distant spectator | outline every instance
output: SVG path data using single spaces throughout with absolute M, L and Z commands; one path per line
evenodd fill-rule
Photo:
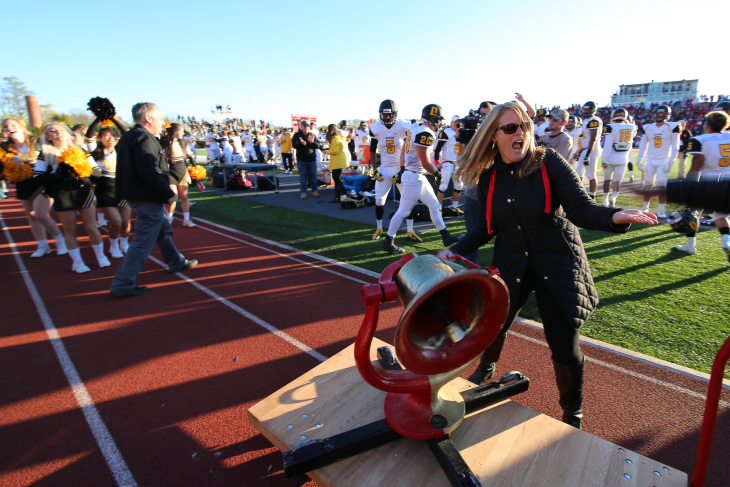
M 311 188 L 313 197 L 319 197 L 317 179 L 316 151 L 320 148 L 320 144 L 316 137 L 309 130 L 309 123 L 306 121 L 300 121 L 300 130 L 292 137 L 292 145 L 296 151 L 297 163 L 297 168 L 300 178 L 301 199 L 306 199 L 307 195 L 307 185 Z
M 330 155 L 329 167 L 335 188 L 335 198 L 329 203 L 338 203 L 341 196 L 345 193 L 345 189 L 341 177 L 342 170 L 349 166 L 349 160 L 346 151 L 348 151 L 345 138 L 340 135 L 335 124 L 330 124 L 327 129 L 326 140 L 330 147 L 322 152 Z

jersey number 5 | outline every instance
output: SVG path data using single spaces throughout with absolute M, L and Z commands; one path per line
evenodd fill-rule
M 405 147 L 404 149 L 407 154 L 409 151 L 410 144 L 410 140 L 411 134 L 409 130 L 407 130 L 405 136 L 406 134 L 405 141 Z
M 730 163 L 730 144 L 722 144 L 719 146 L 722 158 L 720 159 L 719 164 L 720 167 L 727 167 Z
M 394 141 L 392 140 L 386 140 L 386 146 L 388 155 L 389 154 L 393 154 L 395 151 Z
M 662 145 L 662 137 L 660 136 L 655 136 L 654 139 L 654 147 L 656 148 L 660 148 Z

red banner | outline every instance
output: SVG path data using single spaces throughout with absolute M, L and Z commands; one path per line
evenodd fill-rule
M 295 132 L 299 130 L 299 121 L 305 120 L 309 123 L 313 123 L 316 127 L 317 122 L 317 118 L 315 115 L 299 114 L 291 114 L 292 122 L 292 130 Z

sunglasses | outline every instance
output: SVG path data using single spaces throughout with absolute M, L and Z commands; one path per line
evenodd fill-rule
M 508 135 L 515 134 L 519 126 L 525 133 L 527 130 L 527 124 L 523 123 L 518 124 L 512 123 L 511 123 L 499 127 L 498 130 L 502 130 L 504 133 Z

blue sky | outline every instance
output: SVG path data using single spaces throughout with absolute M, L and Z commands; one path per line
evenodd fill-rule
M 387 97 L 397 101 L 402 118 L 416 118 L 425 104 L 438 102 L 447 114 L 464 114 L 483 100 L 509 101 L 517 90 L 533 105 L 565 105 L 593 100 L 603 106 L 620 84 L 698 78 L 700 94 L 729 94 L 728 68 L 721 62 L 724 40 L 715 48 L 705 47 L 705 35 L 726 37 L 720 27 L 713 28 L 713 18 L 728 18 L 730 1 L 561 2 L 537 1 L 505 2 L 480 1 L 324 2 L 240 2 L 224 0 L 213 2 L 99 2 L 86 5 L 43 1 L 33 3 L 28 35 L 19 36 L 17 45 L 5 44 L 2 76 L 16 76 L 38 95 L 40 104 L 50 103 L 59 111 L 84 107 L 91 96 L 110 97 L 124 118 L 129 119 L 131 106 L 138 101 L 155 101 L 165 113 L 206 117 L 214 104 L 231 105 L 237 118 L 253 119 L 255 98 L 257 118 L 280 123 L 292 113 L 314 113 L 322 123 L 359 118 L 376 118 L 378 104 Z M 29 19 L 21 1 L 3 7 L 7 19 Z

